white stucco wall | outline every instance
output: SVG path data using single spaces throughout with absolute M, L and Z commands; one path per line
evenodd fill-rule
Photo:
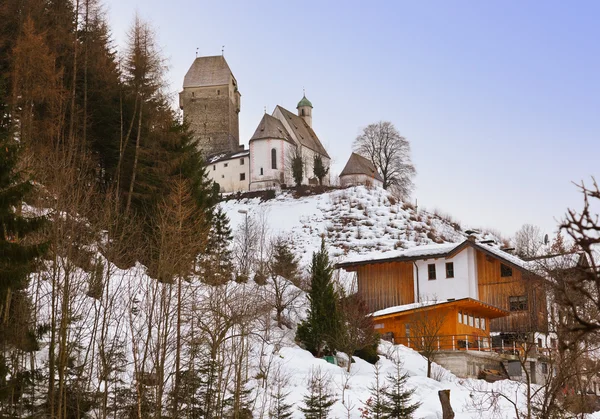
M 293 185 L 293 180 L 286 159 L 294 146 L 288 142 L 280 139 L 262 139 L 250 141 L 250 189 L 253 190 L 267 189 L 277 187 L 282 183 L 289 185 Z M 271 154 L 273 148 L 275 148 L 277 155 L 277 169 L 272 169 Z M 282 180 L 282 173 L 283 175 L 283 183 Z
M 220 185 L 220 190 L 222 193 L 226 193 L 242 191 L 249 191 L 249 180 L 250 160 L 248 155 L 239 157 L 217 162 L 206 166 L 208 177 Z M 240 181 L 240 174 L 244 173 L 245 179 Z
M 418 287 L 415 283 L 415 298 L 418 298 L 417 291 L 420 295 L 420 301 L 424 300 L 437 299 L 438 301 L 445 300 L 452 298 L 456 299 L 468 297 L 478 299 L 477 273 L 475 250 L 469 247 L 453 257 L 448 259 L 442 258 L 434 259 L 420 260 L 415 262 L 416 266 L 414 274 L 415 282 L 418 277 Z M 428 280 L 428 264 L 436 264 L 436 280 Z M 454 278 L 446 278 L 446 262 L 453 262 L 454 266 Z
M 340 186 L 345 187 L 345 186 L 364 185 L 368 185 L 376 187 L 383 187 L 383 182 L 380 181 L 372 177 L 365 174 L 353 174 L 347 175 L 340 176 Z

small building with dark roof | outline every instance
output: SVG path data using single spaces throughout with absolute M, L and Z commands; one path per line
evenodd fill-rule
M 361 185 L 383 187 L 383 179 L 372 162 L 368 159 L 356 153 L 352 153 L 348 161 L 339 176 L 341 187 Z

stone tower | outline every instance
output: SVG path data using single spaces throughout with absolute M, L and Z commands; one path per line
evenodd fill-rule
M 311 102 L 307 99 L 305 95 L 304 95 L 300 102 L 298 103 L 297 108 L 298 112 L 298 116 L 302 117 L 308 125 L 308 126 L 312 128 L 312 109 L 313 107 Z
M 198 140 L 199 147 L 205 157 L 222 152 L 233 152 L 239 150 L 239 115 L 241 103 L 241 97 L 236 80 L 223 56 L 210 56 L 206 57 L 197 57 L 184 77 L 183 90 L 179 95 L 179 104 L 186 119 Z

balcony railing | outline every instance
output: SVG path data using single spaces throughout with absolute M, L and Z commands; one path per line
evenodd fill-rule
M 470 351 L 491 352 L 499 354 L 514 355 L 521 355 L 525 353 L 527 347 L 522 344 L 514 341 L 497 340 L 490 337 L 465 334 L 458 334 L 454 335 L 425 336 L 403 337 L 392 337 L 392 342 L 396 344 L 401 344 L 421 352 L 427 350 L 450 351 Z M 534 344 L 530 346 L 529 355 L 531 356 L 548 355 L 551 349 L 540 347 Z

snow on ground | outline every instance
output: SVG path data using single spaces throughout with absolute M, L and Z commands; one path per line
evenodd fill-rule
M 289 239 L 298 254 L 302 254 L 302 263 L 307 266 L 313 252 L 319 249 L 322 234 L 324 235 L 332 257 L 337 260 L 360 255 L 378 255 L 383 258 L 387 252 L 392 257 L 394 250 L 411 248 L 415 246 L 439 243 L 454 243 L 462 241 L 465 237 L 458 225 L 426 211 L 417 211 L 410 205 L 395 200 L 388 192 L 382 189 L 359 186 L 296 199 L 289 193 L 281 193 L 273 200 L 262 201 L 258 198 L 226 201 L 220 204 L 230 219 L 230 224 L 234 232 L 244 224 L 246 215 L 238 211 L 248 211 L 248 216 L 257 219 L 265 218 L 271 236 L 283 236 Z

